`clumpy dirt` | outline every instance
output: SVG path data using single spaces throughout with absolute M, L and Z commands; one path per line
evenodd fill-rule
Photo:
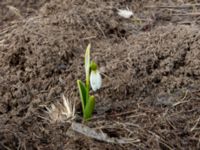
M 25 18 L 31 16 L 29 15 L 37 14 L 37 9 L 38 9 L 47 2 L 50 0 L 42 0 L 38 1 L 34 0 L 16 0 L 18 1 L 10 0 L 0 1 L 0 8 L 1 8 L 0 12 L 0 16 L 1 20 L 0 23 L 1 29 L 3 25 L 8 26 L 6 25 L 13 21 L 17 21 L 21 18 Z
M 195 1 L 155 1 L 139 0 L 133 1 L 129 0 L 109 1 L 56 0 L 30 1 L 8 0 L 0 3 L 1 10 L 0 19 L 0 149 L 25 149 L 29 150 L 40 149 L 100 149 L 168 149 L 200 149 L 200 47 L 199 4 Z M 103 80 L 102 88 L 97 92 L 92 92 L 96 98 L 96 106 L 93 118 L 86 123 L 82 123 L 80 102 L 76 82 L 77 78 L 84 80 L 84 53 L 88 43 L 92 43 L 91 56 L 99 65 Z M 62 93 L 72 102 L 76 102 L 76 116 L 73 121 L 53 122 L 49 120 L 46 111 L 47 107 L 62 102 Z M 72 122 L 80 123 L 93 129 L 100 130 L 110 138 L 121 139 L 132 139 L 131 142 L 121 144 L 95 139 L 80 133 L 69 134 Z M 124 19 L 117 15 L 117 9 L 126 9 L 126 6 L 135 13 L 131 19 Z

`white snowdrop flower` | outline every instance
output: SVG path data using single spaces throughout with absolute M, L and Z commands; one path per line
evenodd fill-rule
M 91 70 L 90 79 L 90 84 L 94 92 L 95 91 L 97 90 L 100 89 L 102 82 L 102 80 L 99 70 Z
M 120 15 L 122 17 L 127 19 L 131 17 L 132 15 L 133 17 L 133 12 L 127 9 L 126 10 L 120 9 L 118 9 L 118 15 Z

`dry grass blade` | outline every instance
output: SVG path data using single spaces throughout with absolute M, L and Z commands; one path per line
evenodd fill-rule
M 74 118 L 75 114 L 75 102 L 74 104 L 70 103 L 69 99 L 66 99 L 65 95 L 64 97 L 64 93 L 62 97 L 63 99 L 63 109 L 62 114 L 67 116 L 67 118 L 72 118 L 70 117 Z
M 184 96 L 181 100 L 177 102 L 172 105 L 174 107 L 181 104 L 189 102 L 188 98 L 187 100 L 184 99 L 186 99 L 188 95 L 188 91 L 186 91 Z
M 191 13 L 179 14 L 172 14 L 172 16 L 200 16 L 200 12 L 193 12 L 195 13 Z
M 23 19 L 23 17 L 20 12 L 19 9 L 18 9 L 15 7 L 10 5 L 6 6 L 8 7 L 8 9 L 18 17 L 21 19 Z
M 199 7 L 200 5 L 200 3 L 195 3 L 197 4 L 187 4 L 179 6 L 145 6 L 145 8 L 154 8 L 152 9 L 156 8 L 165 9 L 165 8 L 176 9 L 184 9 L 188 8 Z
M 173 147 L 166 142 L 162 137 L 155 133 L 151 131 L 147 131 L 154 136 L 156 137 L 154 138 L 157 138 L 161 144 L 162 142 L 163 146 L 164 144 L 166 148 L 170 150 L 173 150 Z
M 71 126 L 71 128 L 72 130 L 82 134 L 88 137 L 101 141 L 109 143 L 120 144 L 128 144 L 136 142 L 140 142 L 140 140 L 139 139 L 125 138 L 110 138 L 107 134 L 102 132 L 101 130 L 99 131 L 98 131 L 87 126 L 79 123 L 73 122 Z
M 200 117 L 199 117 L 196 122 L 194 126 L 192 127 L 190 131 L 192 131 L 190 132 L 194 131 L 199 123 L 200 119 Z

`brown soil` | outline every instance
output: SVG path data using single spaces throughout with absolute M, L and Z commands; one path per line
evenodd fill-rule
M 126 0 L 111 1 L 107 0 L 84 1 L 80 0 L 50 0 L 34 1 L 6 0 L 0 3 L 0 119 L 0 150 L 15 149 L 25 149 L 29 150 L 40 149 L 60 149 L 131 149 L 170 149 L 200 149 L 200 46 L 199 6 L 196 1 L 182 0 L 177 1 L 139 0 L 134 1 Z M 71 137 L 67 133 L 71 125 L 71 121 L 52 123 L 43 117 L 49 118 L 45 113 L 46 107 L 61 102 L 63 93 L 71 101 L 76 101 L 76 118 L 72 122 L 81 122 L 81 115 L 80 102 L 76 84 L 77 79 L 84 79 L 83 55 L 88 42 L 92 44 L 92 58 L 99 64 L 103 79 L 103 85 L 99 92 L 94 93 L 97 99 L 94 117 L 84 125 L 95 129 L 99 129 L 111 138 L 130 138 L 134 140 L 127 144 L 111 143 L 94 139 L 76 132 Z M 128 7 L 134 12 L 134 17 L 130 19 L 124 19 L 117 15 L 117 9 Z

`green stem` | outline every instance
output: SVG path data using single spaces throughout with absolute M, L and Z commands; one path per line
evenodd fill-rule
M 86 78 L 86 105 L 88 103 L 89 99 L 89 92 L 90 88 L 89 79 L 89 74 Z

